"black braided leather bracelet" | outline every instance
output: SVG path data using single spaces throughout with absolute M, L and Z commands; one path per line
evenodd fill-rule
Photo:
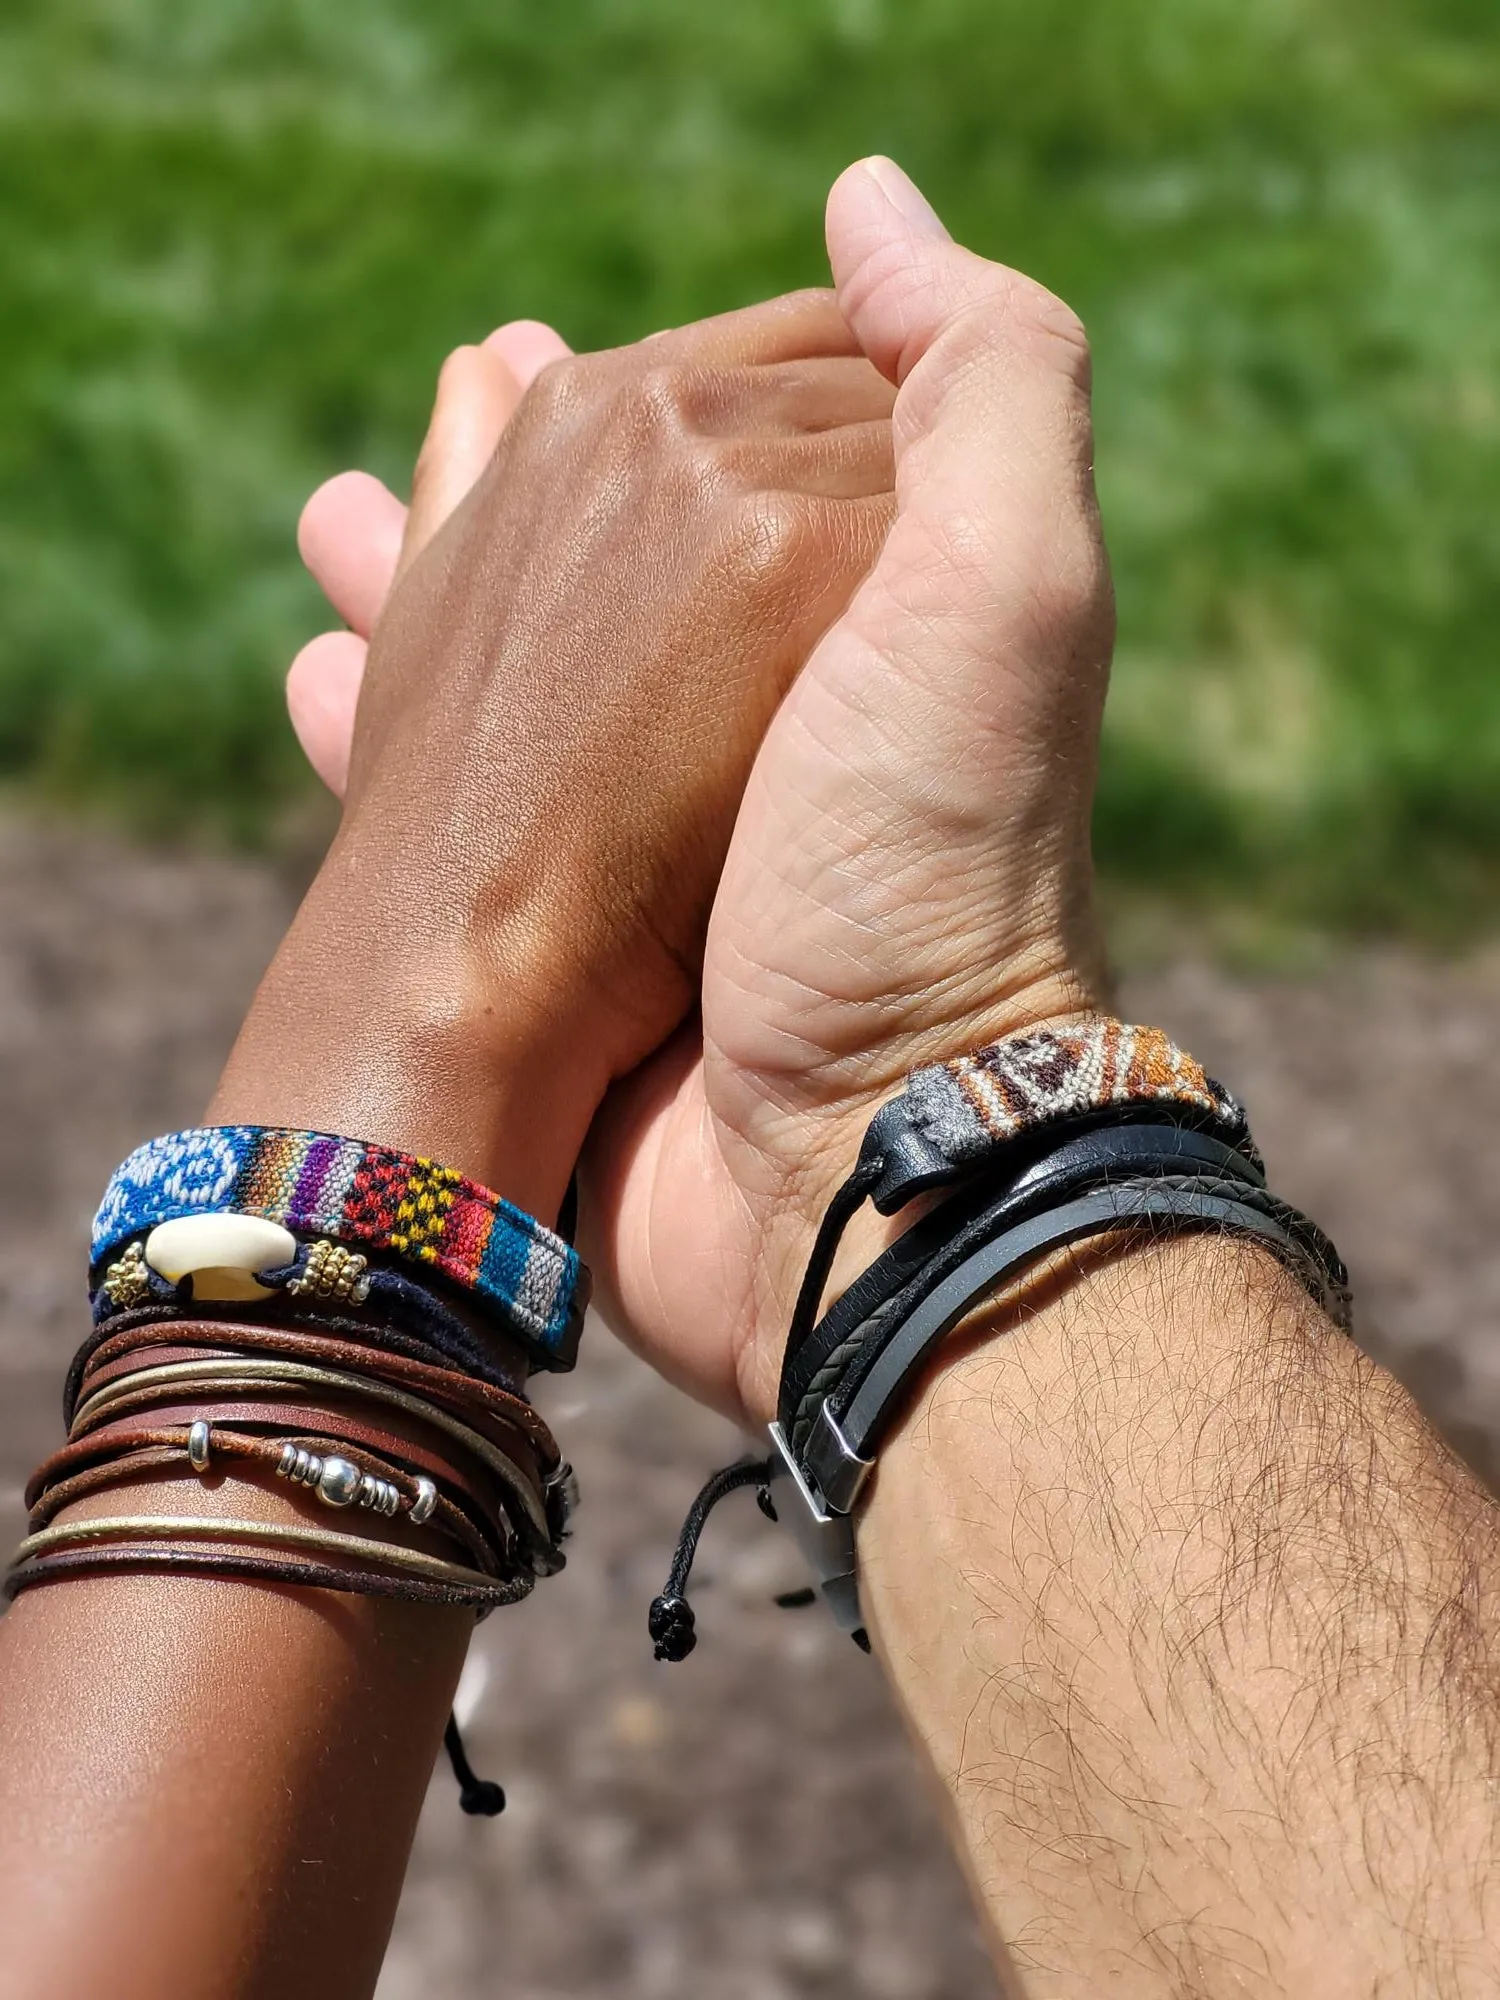
M 698 1537 L 710 1508 L 736 1486 L 757 1484 L 767 1513 L 784 1498 L 788 1522 L 839 1625 L 867 1646 L 859 1602 L 852 1514 L 876 1456 L 922 1366 L 966 1315 L 1017 1276 L 1070 1245 L 1114 1231 L 1231 1233 L 1258 1243 L 1279 1259 L 1339 1327 L 1350 1330 L 1348 1275 L 1331 1242 L 1313 1222 L 1268 1192 L 1261 1160 L 1239 1103 L 1155 1031 L 1099 1022 L 1021 1037 L 914 1075 L 872 1121 L 853 1172 L 829 1202 L 794 1309 L 783 1364 L 771 1459 L 732 1467 L 709 1483 L 688 1518 L 667 1590 L 652 1604 L 651 1630 L 659 1658 L 682 1658 L 694 1643 L 693 1619 L 684 1594 Z M 903 1234 L 819 1316 L 841 1235 L 866 1199 L 887 1215 L 944 1186 L 958 1190 Z M 1128 1074 L 1116 1059 L 1121 1048 L 1149 1056 Z
M 861 1633 L 852 1514 L 879 1448 L 904 1403 L 905 1392 L 926 1359 L 972 1310 L 1018 1274 L 1059 1250 L 1113 1230 L 1163 1228 L 1174 1234 L 1203 1230 L 1225 1231 L 1261 1243 L 1291 1269 L 1337 1322 L 1344 1320 L 1347 1294 L 1342 1277 L 1309 1248 L 1306 1219 L 1270 1198 L 1251 1200 L 1233 1181 L 1158 1177 L 1106 1183 L 1000 1229 L 938 1282 L 918 1287 L 902 1302 L 903 1310 L 885 1314 L 880 1338 L 868 1341 L 859 1361 L 840 1374 L 827 1395 L 814 1394 L 797 1412 L 801 1445 L 795 1449 L 780 1423 L 771 1426 L 778 1457 L 771 1462 L 773 1481 L 786 1474 L 797 1495 L 788 1521 L 816 1575 L 818 1586 L 841 1628 Z
M 965 1258 L 969 1248 L 1004 1225 L 1064 1202 L 1072 1192 L 1106 1181 L 1159 1175 L 1218 1176 L 1245 1186 L 1248 1199 L 1265 1195 L 1264 1174 L 1258 1163 L 1211 1134 L 1160 1120 L 1131 1121 L 1048 1132 L 1014 1143 L 992 1167 L 901 1236 L 872 1266 L 853 1282 L 814 1327 L 793 1328 L 784 1354 L 777 1417 L 795 1441 L 797 1409 L 831 1369 L 841 1371 L 850 1339 L 866 1339 L 878 1331 L 882 1314 L 900 1307 L 914 1282 L 935 1283 Z

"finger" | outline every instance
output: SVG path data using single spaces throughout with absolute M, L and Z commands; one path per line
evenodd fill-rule
M 308 762 L 335 796 L 342 798 L 347 781 L 354 720 L 368 650 L 366 641 L 353 632 L 328 632 L 307 643 L 293 660 L 286 680 L 286 699 L 292 725 Z
M 303 561 L 337 613 L 363 638 L 369 637 L 396 571 L 406 520 L 406 508 L 381 482 L 365 472 L 349 471 L 320 485 L 305 505 L 298 526 L 298 544 Z
M 701 385 L 687 406 L 693 422 L 710 435 L 779 432 L 820 432 L 840 425 L 889 418 L 896 394 L 893 384 L 862 355 L 705 369 L 696 381 Z
M 1048 410 L 1065 403 L 1086 413 L 1089 382 L 1088 348 L 1081 324 L 1066 305 L 1033 280 L 956 245 L 924 198 L 896 163 L 878 157 L 846 170 L 830 193 L 827 215 L 828 246 L 841 306 L 865 354 L 903 393 L 897 404 L 902 442 L 931 429 L 946 412 L 953 437 L 967 437 L 969 458 L 977 463 L 994 442 L 983 430 L 984 421 L 1030 419 L 1033 430 Z
M 471 490 L 492 457 L 505 426 L 524 393 L 502 355 L 487 345 L 459 347 L 447 358 L 440 373 L 433 411 L 414 473 L 411 502 L 397 574 L 411 563 Z
M 883 419 L 770 440 L 756 438 L 727 440 L 717 451 L 718 459 L 745 484 L 764 483 L 789 491 L 850 499 L 893 492 L 894 464 L 891 424 Z
M 747 363 L 766 364 L 826 356 L 848 356 L 860 352 L 831 289 L 808 289 L 650 336 L 636 345 L 648 362 Z
M 481 344 L 485 350 L 497 356 L 508 369 L 519 391 L 524 394 L 539 373 L 552 362 L 568 357 L 572 352 L 567 342 L 550 326 L 537 321 L 519 320 L 500 327 Z

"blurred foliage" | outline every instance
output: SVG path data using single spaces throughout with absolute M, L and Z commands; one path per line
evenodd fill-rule
M 1183 893 L 1220 887 L 1354 923 L 1477 917 L 1500 873 L 1500 529 L 1500 12 L 1491 0 L 770 0 L 716 7 L 684 0 L 6 0 L 0 42 L 0 771 L 160 823 L 213 821 L 252 836 L 303 781 L 279 708 L 280 667 L 321 616 L 292 551 L 297 507 L 321 476 L 356 462 L 401 485 L 442 353 L 511 316 L 551 318 L 577 345 L 598 345 L 824 275 L 819 223 L 825 186 L 848 159 L 878 148 L 907 164 L 966 241 L 1036 273 L 1083 311 L 1096 343 L 1101 486 L 1118 576 L 1122 637 L 1101 804 L 1100 852 L 1115 875 Z

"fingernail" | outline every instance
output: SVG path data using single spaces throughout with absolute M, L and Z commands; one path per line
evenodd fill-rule
M 949 240 L 949 233 L 936 213 L 912 180 L 894 161 L 884 156 L 871 156 L 863 162 L 864 168 L 876 182 L 889 203 L 916 234 L 936 239 Z

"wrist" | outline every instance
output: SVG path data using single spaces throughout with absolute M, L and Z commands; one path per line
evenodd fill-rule
M 774 1414 L 776 1379 L 789 1318 L 804 1275 L 809 1249 L 832 1196 L 853 1170 L 872 1118 L 901 1088 L 911 1071 L 1028 1031 L 1067 1026 L 1099 1014 L 1098 986 L 1065 972 L 1027 970 L 987 997 L 986 1004 L 891 1035 L 876 1065 L 866 1062 L 843 1093 L 831 1091 L 819 1107 L 786 1115 L 770 1142 L 760 1139 L 756 1172 L 763 1177 L 766 1159 L 785 1162 L 764 1198 L 763 1268 L 774 1276 L 758 1301 L 756 1351 L 767 1359 L 755 1377 L 751 1408 Z M 944 1196 L 920 1196 L 889 1216 L 863 1204 L 847 1223 L 824 1296 L 831 1301 Z
M 477 941 L 474 927 L 432 920 L 405 925 L 349 917 L 358 906 L 335 871 L 327 868 L 313 886 L 255 997 L 209 1110 L 212 1121 L 332 1131 L 431 1159 L 458 1169 L 550 1225 L 558 1212 L 590 1122 L 610 1079 L 610 1042 L 598 1002 L 579 979 L 557 978 L 541 925 L 527 925 L 526 935 Z

